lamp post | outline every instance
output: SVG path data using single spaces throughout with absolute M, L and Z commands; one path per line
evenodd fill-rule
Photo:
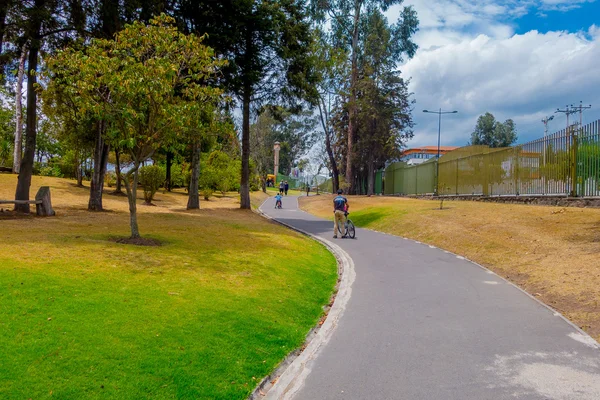
M 276 185 L 278 176 L 279 160 L 279 152 L 281 148 L 280 143 L 281 142 L 275 142 L 274 145 L 274 177 L 274 185 Z
M 554 115 L 550 116 L 546 116 L 542 121 L 545 127 L 544 131 L 543 160 L 543 165 L 545 168 L 546 164 L 547 142 L 548 127 L 548 123 L 552 120 L 554 119 Z M 546 194 L 546 172 L 544 168 L 542 175 L 542 183 L 544 194 Z
M 440 152 L 441 130 L 441 116 L 444 114 L 455 114 L 459 111 L 443 111 L 440 107 L 439 111 L 435 111 L 423 110 L 424 113 L 438 114 L 439 119 L 438 126 L 438 145 L 437 154 L 436 173 L 435 194 L 438 195 L 439 173 L 439 164 Z
M 546 163 L 546 139 L 548 132 L 548 123 L 552 120 L 554 119 L 554 115 L 553 115 L 548 117 L 548 116 L 543 119 L 542 118 L 542 123 L 543 123 L 545 127 L 544 134 L 544 147 L 543 162 L 544 167 Z

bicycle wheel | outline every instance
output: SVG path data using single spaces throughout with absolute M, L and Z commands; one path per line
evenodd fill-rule
M 348 236 L 353 239 L 355 238 L 355 229 L 354 225 L 351 220 L 348 220 L 347 232 L 347 236 Z
M 343 229 L 343 224 L 339 223 L 338 224 L 338 231 L 340 236 L 343 237 L 344 235 L 344 233 L 342 229 Z

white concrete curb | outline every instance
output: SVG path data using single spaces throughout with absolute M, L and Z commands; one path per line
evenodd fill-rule
M 292 352 L 271 375 L 266 378 L 259 384 L 249 399 L 280 400 L 291 399 L 300 389 L 312 369 L 313 364 L 320 351 L 328 342 L 332 336 L 344 312 L 351 295 L 352 287 L 355 277 L 354 263 L 350 256 L 336 244 L 312 234 L 272 218 L 264 213 L 261 205 L 258 209 L 258 213 L 264 217 L 310 237 L 325 245 L 336 258 L 338 263 L 338 272 L 339 278 L 334 301 L 322 325 L 312 330 L 309 334 L 303 350 L 298 354 L 298 352 Z

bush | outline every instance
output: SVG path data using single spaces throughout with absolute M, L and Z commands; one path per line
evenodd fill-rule
M 116 185 L 116 173 L 112 171 L 107 171 L 105 175 L 105 182 L 109 188 L 111 188 Z
M 210 196 L 213 194 L 213 190 L 210 188 L 203 188 L 201 191 L 202 194 L 204 199 L 207 201 L 208 201 Z
M 64 177 L 69 178 L 76 178 L 77 174 L 77 170 L 79 167 L 79 163 L 77 158 L 77 154 L 73 150 L 69 150 L 62 156 L 57 164 L 61 171 Z
M 259 175 L 255 175 L 252 179 L 252 177 L 250 178 L 249 187 L 250 191 L 256 191 L 261 190 L 262 186 L 261 185 L 261 179 Z
M 148 166 L 140 167 L 140 174 L 139 181 L 143 188 L 144 194 L 144 199 L 147 204 L 151 204 L 151 203 L 156 192 L 164 183 L 166 178 L 166 174 L 164 169 L 159 166 L 155 165 Z
M 186 181 L 186 173 L 190 167 L 185 164 L 173 164 L 171 167 L 171 184 L 173 188 L 178 187 L 189 187 L 189 180 Z
M 44 165 L 46 166 L 41 166 L 39 170 L 39 174 L 40 176 L 59 177 L 63 177 L 63 175 L 59 167 L 60 166 L 54 165 L 55 166 Z

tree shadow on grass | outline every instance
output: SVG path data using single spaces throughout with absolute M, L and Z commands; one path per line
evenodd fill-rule
M 380 210 L 363 210 L 358 212 L 349 214 L 350 218 L 356 226 L 367 226 L 375 223 L 393 214 L 406 214 L 406 211 Z

